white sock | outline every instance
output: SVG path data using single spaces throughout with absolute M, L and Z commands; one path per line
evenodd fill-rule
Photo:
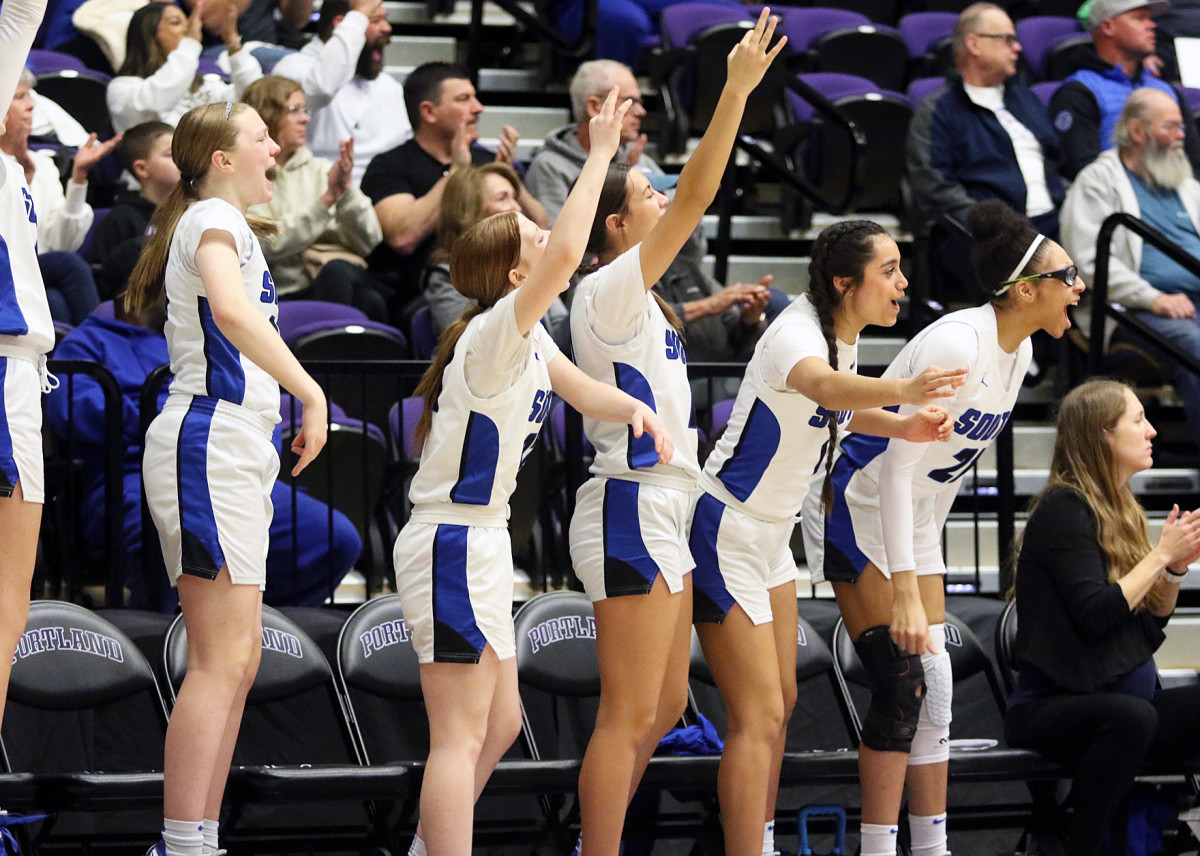
M 202 831 L 203 844 L 206 851 L 214 852 L 219 849 L 218 838 L 219 824 L 218 820 L 206 819 L 203 820 Z
M 203 846 L 202 823 L 198 821 L 184 821 L 169 819 L 164 819 L 164 825 L 162 837 L 165 844 L 167 856 L 203 856 Z
M 862 823 L 860 827 L 860 842 L 861 856 L 896 856 L 896 850 L 898 830 L 896 825 L 889 824 L 885 825 Z
M 909 819 L 912 856 L 948 856 L 949 852 L 947 843 L 946 814 L 942 813 L 934 816 L 919 816 L 909 813 Z
M 414 836 L 413 840 L 408 851 L 408 856 L 427 856 L 425 844 L 423 840 L 418 836 Z
M 775 852 L 774 834 L 775 826 L 775 820 L 764 823 L 764 831 L 762 849 L 763 856 L 772 856 Z

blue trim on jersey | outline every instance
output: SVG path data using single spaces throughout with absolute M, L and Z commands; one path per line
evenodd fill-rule
M 206 389 L 209 395 L 241 405 L 245 398 L 246 379 L 239 352 L 219 330 L 213 318 L 208 298 L 199 295 L 197 309 L 204 340 L 203 350 L 206 366 Z
M 469 415 L 465 431 L 458 478 L 450 493 L 451 502 L 467 504 L 486 505 L 490 503 L 497 471 L 500 441 L 498 426 L 490 418 L 473 410 Z
M 634 366 L 623 363 L 614 363 L 614 374 L 617 387 L 639 401 L 645 404 L 657 413 L 654 394 L 646 377 Z M 634 438 L 632 426 L 627 426 L 627 463 L 630 469 L 652 467 L 658 463 L 658 457 L 653 436 L 646 432 L 639 438 Z
M 602 522 L 604 550 L 604 570 L 605 592 L 608 596 L 649 593 L 660 571 L 658 565 L 650 555 L 641 536 L 639 506 L 639 483 L 617 479 L 607 479 L 604 490 Z
M 721 521 L 727 506 L 709 494 L 702 494 L 696 505 L 689 537 L 689 545 L 695 564 L 693 573 L 694 609 L 694 622 L 721 623 L 736 602 L 725 585 L 721 570 L 717 545 Z
M 434 625 L 434 662 L 477 662 L 487 642 L 476 622 L 470 598 L 467 575 L 468 526 L 452 524 L 438 524 L 433 547 L 433 583 L 432 606 Z
M 216 400 L 194 397 L 179 427 L 176 458 L 178 502 L 180 517 L 182 568 L 184 573 L 214 579 L 225 562 L 210 496 L 207 468 L 208 444 L 212 420 L 216 406 Z
M 779 447 L 781 436 L 781 428 L 778 420 L 763 400 L 756 398 L 750 409 L 736 446 L 717 474 L 718 478 L 729 492 L 740 501 L 745 502 L 760 482 Z
M 0 335 L 24 335 L 29 333 L 28 323 L 19 305 L 15 280 L 8 245 L 3 235 L 0 235 Z
M 0 357 L 0 480 L 0 496 L 7 497 L 11 496 L 19 479 L 19 471 L 15 462 L 13 444 L 8 422 L 4 390 L 7 379 L 8 359 Z

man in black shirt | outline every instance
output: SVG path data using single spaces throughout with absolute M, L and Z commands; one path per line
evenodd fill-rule
M 459 168 L 499 161 L 513 163 L 519 136 L 515 130 L 505 125 L 496 154 L 477 145 L 478 121 L 483 109 L 466 70 L 450 63 L 433 62 L 415 68 L 404 84 L 405 107 L 414 131 L 413 139 L 374 158 L 363 177 L 362 189 L 372 200 L 385 238 L 368 260 L 373 271 L 393 286 L 393 313 L 418 294 L 421 274 L 434 247 L 443 191 L 448 176 Z M 548 224 L 544 208 L 522 187 L 517 199 L 526 215 L 543 227 Z

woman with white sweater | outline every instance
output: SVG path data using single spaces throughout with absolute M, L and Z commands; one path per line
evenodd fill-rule
M 202 104 L 238 100 L 247 86 L 262 75 L 262 68 L 249 51 L 243 51 L 237 29 L 236 7 L 230 4 L 220 22 L 220 34 L 228 52 L 232 73 L 232 84 L 215 74 L 199 74 L 204 0 L 196 0 L 189 17 L 174 3 L 152 2 L 134 12 L 128 29 L 126 59 L 107 89 L 107 103 L 115 131 L 122 132 L 145 121 L 160 120 L 174 126 L 189 109 Z
M 352 305 L 364 311 L 372 320 L 387 321 L 388 313 L 386 292 L 365 269 L 364 259 L 383 238 L 372 202 L 351 179 L 354 162 L 353 139 L 342 141 L 340 155 L 334 163 L 314 155 L 305 144 L 309 116 L 301 83 L 279 76 L 265 76 L 248 87 L 242 99 L 262 116 L 281 151 L 276 155 L 275 192 L 271 202 L 252 207 L 251 213 L 278 221 L 279 233 L 262 244 L 280 299 L 316 299 Z

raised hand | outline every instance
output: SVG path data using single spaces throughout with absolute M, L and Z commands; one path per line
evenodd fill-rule
M 472 164 L 470 145 L 477 136 L 477 131 L 472 123 L 464 121 L 456 131 L 451 143 L 452 169 L 467 167 Z
M 187 36 L 196 41 L 202 41 L 203 33 L 203 17 L 205 9 L 206 0 L 194 0 L 191 13 L 188 17 L 187 26 Z
M 618 105 L 617 101 L 618 87 L 613 87 L 601 108 L 589 122 L 589 133 L 591 150 L 596 151 L 598 156 L 610 161 L 620 146 L 623 119 L 634 102 L 629 99 Z
M 729 53 L 727 61 L 728 74 L 726 87 L 747 97 L 761 81 L 766 72 L 787 41 L 786 36 L 780 38 L 774 48 L 768 49 L 779 19 L 770 15 L 769 7 L 764 7 L 756 24 Z
M 97 133 L 91 133 L 87 141 L 75 152 L 72 165 L 72 181 L 77 184 L 83 184 L 87 182 L 88 173 L 91 167 L 115 148 L 124 135 L 120 134 L 103 143 L 99 143 Z
M 922 405 L 936 400 L 940 398 L 953 397 L 966 380 L 969 372 L 967 368 L 946 370 L 931 365 L 905 384 L 905 394 L 904 403 Z
M 498 138 L 498 143 L 495 161 L 506 163 L 511 165 L 514 161 L 516 157 L 519 140 L 519 133 L 512 126 L 505 125 L 502 130 Z

